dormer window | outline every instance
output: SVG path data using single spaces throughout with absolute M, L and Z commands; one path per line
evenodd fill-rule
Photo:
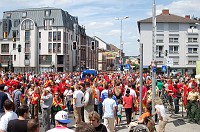
M 26 17 L 27 16 L 27 12 L 23 12 L 22 15 L 22 17 Z
M 49 10 L 45 10 L 45 16 L 48 17 L 50 16 L 51 11 Z
M 11 18 L 11 13 L 7 13 L 6 16 L 6 18 Z

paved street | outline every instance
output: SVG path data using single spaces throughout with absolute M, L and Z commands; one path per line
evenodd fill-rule
M 191 123 L 187 123 L 187 119 L 184 118 L 186 115 L 186 113 L 184 113 L 184 117 L 183 118 L 181 113 L 180 114 L 174 115 L 172 115 L 168 114 L 169 118 L 169 121 L 167 125 L 166 126 L 166 132 L 199 132 L 200 130 L 200 125 Z M 117 132 L 127 132 L 128 129 L 127 128 L 125 115 L 124 111 L 123 114 L 121 125 L 120 127 L 117 127 Z M 74 129 L 76 127 L 72 126 L 75 124 L 73 116 L 73 114 L 70 114 L 69 117 L 72 121 L 68 126 L 70 129 Z M 44 130 L 41 126 L 41 132 L 44 132 Z M 135 117 L 138 118 L 138 115 Z M 157 125 L 156 126 L 157 128 Z

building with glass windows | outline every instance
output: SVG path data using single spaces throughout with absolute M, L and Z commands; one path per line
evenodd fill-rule
M 184 17 L 179 16 L 171 14 L 170 14 L 168 9 L 164 9 L 161 14 L 156 16 L 156 58 L 158 70 L 164 65 L 170 66 L 170 69 L 179 71 L 183 73 L 187 72 L 191 73 L 191 74 L 195 72 L 196 66 L 196 61 L 200 59 L 200 48 L 199 50 L 200 42 L 200 21 L 192 19 L 191 19 L 189 15 L 187 15 Z M 153 17 L 138 21 L 138 27 L 140 35 L 140 42 L 143 43 L 143 62 L 144 66 L 148 66 L 151 65 L 153 51 L 149 49 L 152 49 L 152 18 Z
M 91 41 L 95 41 L 96 45 L 94 46 L 98 46 L 98 41 L 96 41 L 91 37 L 87 36 L 84 27 L 78 24 L 78 17 L 72 16 L 68 12 L 58 8 L 46 7 L 42 8 L 38 8 L 22 9 L 11 11 L 7 11 L 3 12 L 3 18 L 0 22 L 0 62 L 3 69 L 7 70 L 12 70 L 16 72 L 33 71 L 37 73 L 39 72 L 52 71 L 57 71 L 61 72 L 66 71 L 71 71 L 75 70 L 80 69 L 81 66 L 92 68 L 97 68 L 97 63 L 90 63 L 92 62 L 96 62 L 98 56 L 92 54 L 96 52 L 96 47 L 92 52 L 91 45 Z M 76 50 L 72 50 L 72 44 L 75 40 L 77 46 Z

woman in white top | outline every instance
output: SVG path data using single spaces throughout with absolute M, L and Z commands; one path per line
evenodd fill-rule
M 167 123 L 168 119 L 166 114 L 164 104 L 163 106 L 162 100 L 158 97 L 157 96 L 154 100 L 155 107 L 156 113 L 155 111 L 154 115 L 157 114 L 158 116 L 159 121 L 158 126 L 158 132 L 165 132 L 165 127 Z

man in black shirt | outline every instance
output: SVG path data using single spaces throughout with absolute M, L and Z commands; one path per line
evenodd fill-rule
M 4 86 L 6 86 L 4 84 L 0 84 L 0 120 L 1 118 L 4 114 L 4 110 L 3 105 L 5 100 L 8 99 L 7 95 L 5 94 L 3 90 L 4 90 Z
M 7 129 L 7 132 L 27 132 L 27 124 L 28 120 L 25 119 L 28 118 L 29 114 L 29 107 L 26 105 L 22 105 L 18 107 L 18 112 L 17 110 L 19 118 L 14 120 L 9 121 Z

